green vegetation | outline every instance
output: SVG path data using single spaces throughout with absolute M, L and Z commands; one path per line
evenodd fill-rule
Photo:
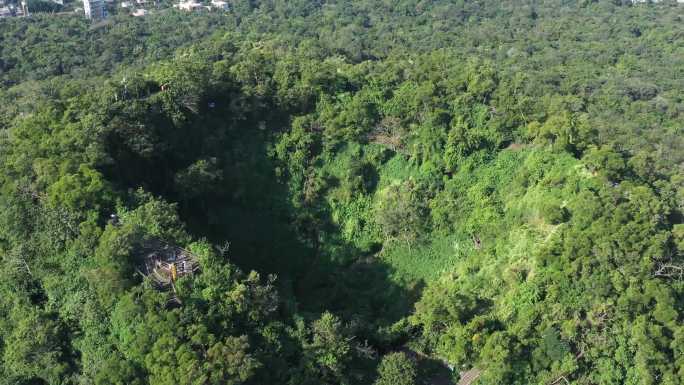
M 231 12 L 185 14 L 170 9 L 141 19 L 121 15 L 96 26 L 71 16 L 47 15 L 0 21 L 0 310 L 0 384 L 120 385 L 291 384 L 439 384 L 457 380 L 461 372 L 480 373 L 474 384 L 684 384 L 684 49 L 681 30 L 684 8 L 673 3 L 631 5 L 613 1 L 365 1 L 233 1 Z M 146 245 L 160 241 L 183 248 L 198 259 L 201 271 L 177 277 L 172 289 L 160 290 L 145 272 Z
M 404 353 L 390 353 L 383 357 L 382 361 L 379 367 L 379 377 L 375 384 L 378 385 L 411 385 L 415 384 L 416 378 L 416 372 L 415 363 L 410 360 Z

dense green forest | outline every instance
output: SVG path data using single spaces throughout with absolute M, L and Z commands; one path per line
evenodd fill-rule
M 475 377 L 473 384 L 684 385 L 684 5 L 671 2 L 648 4 L 603 0 L 496 1 L 492 0 L 233 0 L 230 12 L 185 14 L 168 8 L 139 19 L 120 14 L 96 25 L 73 15 L 42 14 L 0 21 L 0 385 L 47 385 L 372 384 L 381 385 L 456 384 L 465 372 Z M 159 242 L 180 247 L 199 261 L 199 272 L 175 278 L 171 288 L 160 288 L 144 270 L 147 246 Z

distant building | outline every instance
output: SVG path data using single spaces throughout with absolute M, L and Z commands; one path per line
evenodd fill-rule
M 189 1 L 183 1 L 179 3 L 174 5 L 174 7 L 179 9 L 182 10 L 189 11 L 198 10 L 204 8 L 204 6 L 203 5 L 192 0 L 187 0 Z
M 83 0 L 84 9 L 84 13 L 87 18 L 93 20 L 101 20 L 106 18 L 107 16 L 106 8 L 103 0 Z
M 130 8 L 132 5 L 132 3 L 128 1 L 124 1 L 120 3 L 120 7 L 125 8 Z
M 229 6 L 228 2 L 221 0 L 212 0 L 211 2 L 211 6 L 217 9 L 226 10 L 230 9 L 229 8 Z
M 458 385 L 469 385 L 475 381 L 480 376 L 481 372 L 481 371 L 475 368 L 465 371 L 460 372 L 460 379 L 458 383 Z
M 190 276 L 199 272 L 200 268 L 198 258 L 193 254 L 186 250 L 159 240 L 151 240 L 142 244 L 137 252 L 142 258 L 141 264 L 145 275 L 147 275 L 158 289 L 174 288 L 176 280 L 185 276 Z
M 144 9 L 136 9 L 135 11 L 130 14 L 135 17 L 140 17 L 144 16 L 148 14 L 148 11 Z
M 8 4 L 0 7 L 0 18 L 13 17 L 19 17 L 27 15 L 26 12 L 26 2 L 22 1 L 20 4 L 16 5 L 12 4 Z

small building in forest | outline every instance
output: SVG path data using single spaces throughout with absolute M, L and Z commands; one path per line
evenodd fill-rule
M 184 276 L 192 275 L 198 271 L 200 267 L 196 256 L 187 250 L 158 240 L 148 242 L 143 246 L 144 252 L 144 265 L 145 275 L 149 277 L 159 288 L 166 288 L 173 285 L 176 280 Z
M 206 7 L 203 5 L 193 0 L 189 0 L 187 1 L 181 1 L 180 3 L 173 5 L 176 8 L 186 11 L 191 11 L 203 9 Z
M 212 0 L 211 2 L 211 6 L 216 9 L 221 10 L 229 10 L 230 7 L 229 6 L 228 2 L 221 0 Z
M 470 385 L 479 378 L 481 372 L 479 369 L 473 368 L 472 369 L 465 371 L 460 372 L 460 379 L 458 383 L 458 385 Z
M 92 20 L 97 21 L 105 19 L 107 16 L 107 12 L 104 0 L 83 0 L 83 8 L 86 18 Z

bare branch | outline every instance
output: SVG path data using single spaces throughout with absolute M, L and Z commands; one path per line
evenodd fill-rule
M 570 384 L 566 377 L 563 375 L 561 375 L 561 376 L 549 384 L 550 385 L 556 385 L 560 383 L 562 381 L 566 384 Z
M 684 278 L 684 265 L 680 265 L 668 263 L 659 263 L 659 264 L 654 274 L 655 277 L 674 278 L 681 280 Z

